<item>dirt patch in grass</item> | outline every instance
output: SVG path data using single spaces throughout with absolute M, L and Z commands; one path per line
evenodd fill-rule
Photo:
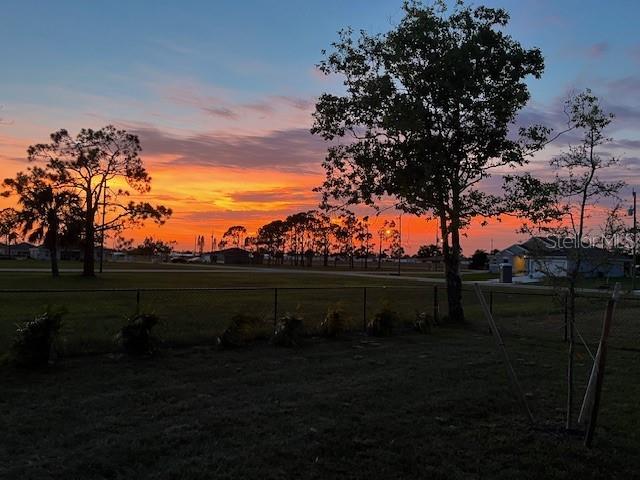
M 112 355 L 68 359 L 47 372 L 27 373 L 4 368 L 0 372 L 0 429 L 0 479 L 84 478 L 208 478 L 305 479 L 348 478 L 387 479 L 394 478 L 632 478 L 640 472 L 637 399 L 640 392 L 637 382 L 639 354 L 632 352 L 612 352 L 603 400 L 603 412 L 594 450 L 583 449 L 580 440 L 561 433 L 564 397 L 563 374 L 564 347 L 560 344 L 533 345 L 510 338 L 509 347 L 539 423 L 535 429 L 528 426 L 509 392 L 502 363 L 489 336 L 462 330 L 440 330 L 433 336 L 408 335 L 374 340 L 359 335 L 336 341 L 309 339 L 301 349 L 280 349 L 264 344 L 232 351 L 217 351 L 209 347 L 167 350 L 160 357 L 136 360 Z

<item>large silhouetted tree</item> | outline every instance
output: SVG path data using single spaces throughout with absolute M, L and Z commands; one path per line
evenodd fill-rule
M 56 175 L 60 184 L 81 198 L 84 215 L 84 251 L 83 274 L 87 276 L 94 276 L 94 261 L 95 243 L 106 230 L 121 230 L 126 225 L 150 219 L 162 224 L 172 214 L 171 210 L 162 206 L 153 206 L 146 202 L 136 202 L 128 199 L 133 192 L 139 195 L 150 192 L 151 180 L 140 157 L 141 146 L 137 136 L 111 126 L 107 126 L 99 130 L 83 129 L 73 138 L 64 128 L 50 135 L 51 143 L 31 145 L 28 150 L 29 161 L 45 162 L 47 168 Z
M 319 67 L 325 74 L 337 74 L 344 79 L 345 93 L 338 95 L 326 93 L 317 102 L 312 132 L 331 142 L 324 164 L 326 179 L 322 188 L 326 203 L 338 198 L 343 203 L 375 205 L 379 199 L 388 196 L 395 198 L 401 210 L 423 216 L 435 216 L 440 220 L 448 295 L 449 316 L 452 321 L 464 321 L 464 314 L 461 302 L 460 233 L 475 216 L 495 216 L 495 199 L 479 190 L 478 185 L 494 167 L 517 165 L 525 162 L 525 147 L 508 135 L 516 114 L 526 103 L 530 96 L 525 80 L 529 76 L 539 77 L 543 70 L 543 57 L 538 49 L 526 49 L 504 32 L 509 16 L 504 10 L 482 7 L 473 8 L 458 4 L 449 11 L 443 1 L 429 7 L 417 2 L 405 2 L 403 18 L 395 28 L 383 35 L 355 34 L 349 29 L 342 31 L 338 40 Z

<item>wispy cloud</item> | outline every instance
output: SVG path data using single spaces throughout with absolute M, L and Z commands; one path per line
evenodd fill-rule
M 302 174 L 309 173 L 317 174 L 326 151 L 326 144 L 322 139 L 311 135 L 307 129 L 293 129 L 276 131 L 262 136 L 237 135 L 233 136 L 213 133 L 200 133 L 184 136 L 180 136 L 152 127 L 131 125 L 126 128 L 140 137 L 145 154 L 172 159 L 163 161 L 172 165 L 197 166 L 208 166 L 253 169 L 252 168 L 292 171 Z

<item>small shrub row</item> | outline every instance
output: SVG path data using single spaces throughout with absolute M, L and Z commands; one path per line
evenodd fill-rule
M 49 310 L 28 322 L 18 326 L 12 347 L 7 357 L 12 364 L 25 367 L 39 367 L 54 363 L 57 358 L 56 340 L 62 324 L 63 310 Z M 294 347 L 299 345 L 303 334 L 303 321 L 298 315 L 287 314 L 279 318 L 271 335 L 270 323 L 262 318 L 245 314 L 237 314 L 232 318 L 228 327 L 218 339 L 219 345 L 226 348 L 244 347 L 259 339 L 271 338 L 271 343 L 278 346 Z M 116 343 L 125 353 L 133 355 L 151 355 L 157 351 L 159 342 L 152 334 L 152 330 L 160 320 L 155 314 L 139 313 L 127 318 L 126 323 L 116 336 Z M 347 330 L 348 317 L 340 303 L 329 308 L 320 326 L 320 334 L 327 338 L 336 338 Z M 399 314 L 385 306 L 368 322 L 366 331 L 368 335 L 379 337 L 392 336 L 395 325 L 399 322 Z M 433 318 L 425 312 L 417 312 L 413 328 L 418 332 L 429 335 L 434 324 Z

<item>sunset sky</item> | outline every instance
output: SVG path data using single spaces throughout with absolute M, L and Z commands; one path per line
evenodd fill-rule
M 197 234 L 219 237 L 230 224 L 245 224 L 251 232 L 265 222 L 317 206 L 318 197 L 310 190 L 323 180 L 321 163 L 326 147 L 321 140 L 308 134 L 315 100 L 323 91 L 340 92 L 340 78 L 325 78 L 314 68 L 342 26 L 383 33 L 401 17 L 401 0 L 243 1 L 111 1 L 107 2 L 23 0 L 3 3 L 0 19 L 0 177 L 11 176 L 26 166 L 25 151 L 28 144 L 46 141 L 50 132 L 64 127 L 74 134 L 81 127 L 97 128 L 112 123 L 140 135 L 145 163 L 153 178 L 150 200 L 172 207 L 176 213 L 165 226 L 127 234 L 139 238 L 147 233 L 166 240 L 177 240 L 180 247 L 189 248 Z M 624 157 L 619 173 L 631 185 L 640 183 L 640 36 L 637 31 L 640 7 L 637 1 L 523 1 L 486 1 L 486 5 L 507 7 L 513 19 L 507 30 L 527 47 L 540 47 L 547 63 L 543 79 L 529 81 L 533 100 L 519 118 L 519 123 L 539 122 L 557 126 L 562 103 L 568 92 L 590 87 L 617 116 L 611 133 L 616 142 L 607 150 Z M 482 227 L 472 226 L 462 244 L 467 255 L 477 248 L 503 247 L 517 239 L 514 220 Z M 403 242 L 409 252 L 435 239 L 435 224 L 404 216 Z M 541 154 L 531 169 L 547 169 L 545 161 L 563 146 L 559 143 Z

